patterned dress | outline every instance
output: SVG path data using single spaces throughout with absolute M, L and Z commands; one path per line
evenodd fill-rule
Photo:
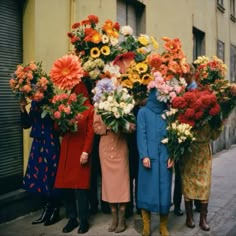
M 218 138 L 222 130 L 222 126 L 217 129 L 211 129 L 209 125 L 206 125 L 200 129 L 196 131 L 197 136 L 197 140 L 191 146 L 191 152 L 187 153 L 184 157 L 181 162 L 181 170 L 182 182 L 183 194 L 186 198 L 191 199 L 204 200 L 208 200 L 210 195 L 211 184 L 212 162 L 212 156 L 210 144 L 210 141 Z
M 31 192 L 47 194 L 47 195 L 54 194 L 53 187 L 55 179 L 57 169 L 60 147 L 60 143 L 58 134 L 54 130 L 54 124 L 50 117 L 41 118 L 40 103 L 32 102 L 31 107 L 29 114 L 23 112 L 21 117 L 23 128 L 27 128 L 32 127 L 30 135 L 33 139 L 25 175 L 23 179 L 23 189 Z

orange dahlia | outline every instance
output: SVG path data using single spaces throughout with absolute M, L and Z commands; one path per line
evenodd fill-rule
M 51 79 L 55 86 L 57 86 L 59 89 L 70 90 L 77 84 L 79 84 L 84 74 L 84 72 L 82 68 L 81 63 L 77 56 L 73 55 L 65 55 L 54 62 L 52 68 L 50 72 L 50 75 Z

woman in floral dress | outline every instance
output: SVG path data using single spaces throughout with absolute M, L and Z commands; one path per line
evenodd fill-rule
M 222 126 L 213 129 L 208 123 L 206 125 L 196 130 L 195 131 L 197 139 L 191 146 L 191 152 L 187 153 L 182 160 L 181 167 L 181 174 L 183 193 L 185 201 L 186 217 L 186 225 L 191 228 L 195 228 L 195 224 L 193 219 L 192 206 L 193 199 L 200 200 L 200 219 L 199 226 L 204 230 L 209 232 L 210 228 L 206 221 L 208 204 L 210 194 L 211 184 L 212 162 L 212 153 L 210 143 L 210 141 L 218 138 L 222 130 Z
M 25 175 L 23 179 L 23 188 L 28 191 L 37 194 L 43 195 L 47 198 L 45 206 L 41 216 L 37 219 L 32 222 L 32 224 L 36 224 L 45 222 L 44 225 L 49 225 L 54 223 L 58 220 L 59 214 L 59 200 L 60 192 L 53 189 L 57 168 L 60 148 L 60 144 L 59 137 L 58 133 L 54 129 L 54 123 L 52 119 L 48 116 L 41 118 L 41 107 L 45 102 L 38 102 L 32 101 L 30 110 L 29 114 L 26 110 L 26 100 L 22 98 L 20 104 L 21 108 L 21 117 L 22 125 L 24 129 L 31 127 L 31 131 L 30 135 L 33 139 L 31 148 L 27 167 Z

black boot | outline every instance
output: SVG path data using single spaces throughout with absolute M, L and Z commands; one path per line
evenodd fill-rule
M 207 231 L 211 230 L 210 229 L 209 225 L 207 223 L 207 213 L 208 203 L 201 203 L 201 207 L 200 218 L 199 226 L 200 226 L 202 230 Z
M 193 218 L 192 204 L 192 200 L 188 201 L 185 201 L 186 218 L 186 226 L 190 228 L 194 228 L 195 226 L 195 224 Z
M 87 232 L 88 232 L 89 226 L 89 224 L 87 220 L 81 220 L 80 225 L 78 230 L 78 234 L 83 234 Z
M 63 233 L 68 233 L 72 231 L 79 225 L 76 219 L 77 218 L 70 218 L 67 224 L 66 225 L 63 229 Z
M 53 208 L 50 212 L 50 214 L 47 214 L 45 223 L 43 224 L 46 226 L 52 225 L 53 224 L 59 221 L 60 218 L 59 215 L 60 208 L 58 207 Z
M 50 205 L 48 202 L 44 207 L 42 213 L 40 217 L 32 222 L 32 224 L 39 224 L 45 222 L 48 214 L 49 213 Z

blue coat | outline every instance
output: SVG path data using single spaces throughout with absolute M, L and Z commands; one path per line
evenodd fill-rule
M 161 116 L 166 109 L 166 104 L 157 100 L 156 96 L 157 90 L 152 89 L 149 95 L 146 105 L 140 109 L 137 118 L 137 141 L 140 160 L 139 158 L 138 188 L 138 198 L 137 202 L 138 208 L 145 209 L 149 211 L 164 214 L 168 214 L 171 203 L 171 192 L 172 174 L 172 170 L 167 168 L 167 162 L 169 157 L 166 145 L 161 143 L 162 139 L 166 137 L 166 122 Z M 149 157 L 151 160 L 151 168 L 145 168 L 142 163 L 143 157 Z

